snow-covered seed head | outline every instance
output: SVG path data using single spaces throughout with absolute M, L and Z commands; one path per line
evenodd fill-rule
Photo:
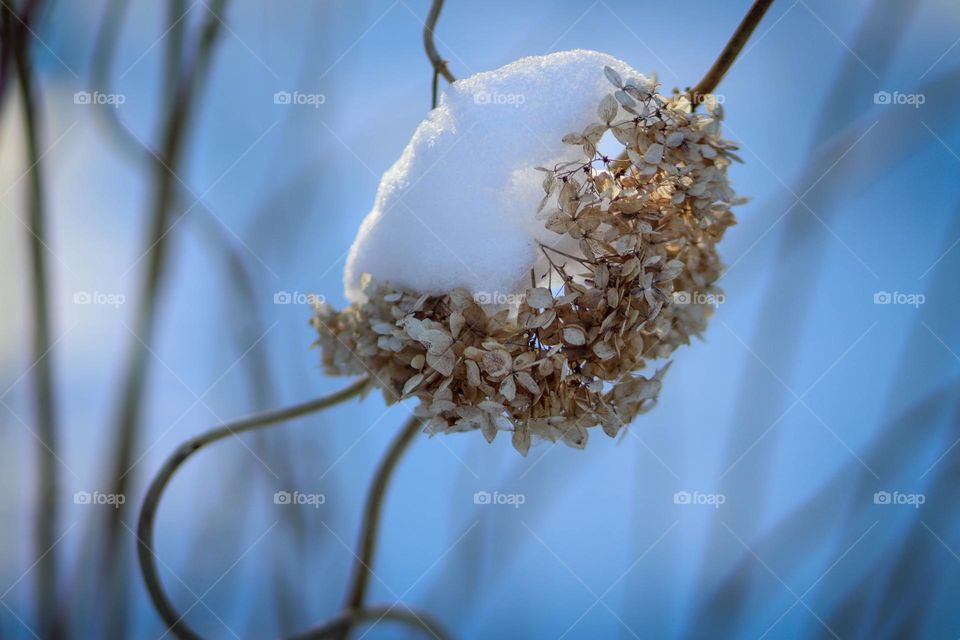
M 515 307 L 498 309 L 480 304 L 471 292 L 460 288 L 438 296 L 404 291 L 368 276 L 362 280 L 363 299 L 341 311 L 319 304 L 313 319 L 325 369 L 337 375 L 371 374 L 389 402 L 414 396 L 421 401 L 416 411 L 432 434 L 478 430 L 491 442 L 499 431 L 512 431 L 513 446 L 525 456 L 533 439 L 561 440 L 573 447 L 584 448 L 590 427 L 599 426 L 610 437 L 656 403 L 666 366 L 643 376 L 648 361 L 663 360 L 705 328 L 712 301 L 722 298 L 715 284 L 723 269 L 715 246 L 735 220 L 730 207 L 738 202 L 726 176 L 735 146 L 720 138 L 721 107 L 708 98 L 702 113 L 693 111 L 688 94 L 661 95 L 654 80 L 626 81 L 613 68 L 605 68 L 612 90 L 598 105 L 595 123 L 564 137 L 565 143 L 582 147 L 585 160 L 544 168 L 543 195 L 539 216 L 544 226 L 556 235 L 557 243 L 540 243 L 545 269 L 531 275 L 531 284 Z M 597 152 L 599 141 L 609 131 L 623 147 L 627 160 L 612 159 Z

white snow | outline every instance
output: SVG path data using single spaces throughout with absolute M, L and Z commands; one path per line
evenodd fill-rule
M 353 301 L 362 301 L 358 280 L 363 273 L 413 293 L 441 294 L 459 286 L 496 298 L 520 292 L 530 285 L 529 271 L 538 262 L 538 242 L 555 245 L 559 236 L 545 229 L 543 221 L 536 219 L 544 174 L 534 169 L 583 158 L 581 148 L 560 143 L 563 136 L 598 121 L 596 110 L 602 98 L 614 90 L 604 75 L 604 65 L 616 69 L 625 80 L 640 76 L 626 64 L 608 55 L 592 51 L 577 50 L 521 59 L 494 71 L 478 74 L 453 83 L 442 96 L 439 106 L 420 124 L 398 161 L 383 175 L 373 209 L 363 222 L 349 254 L 345 272 L 346 295 Z

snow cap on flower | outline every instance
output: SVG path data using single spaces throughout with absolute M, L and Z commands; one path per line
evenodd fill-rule
M 357 302 L 361 297 L 360 278 L 363 273 L 418 293 L 442 294 L 460 286 L 475 293 L 494 292 L 503 295 L 522 293 L 529 281 L 527 274 L 541 256 L 536 243 L 557 240 L 535 217 L 543 175 L 535 169 L 581 158 L 581 151 L 560 142 L 569 131 L 579 131 L 596 120 L 596 106 L 611 87 L 602 70 L 608 65 L 626 78 L 640 76 L 626 64 L 604 53 L 578 50 L 524 58 L 498 69 L 457 81 L 446 89 L 437 108 L 420 124 L 400 158 L 384 175 L 372 210 L 365 219 L 351 249 L 345 271 L 345 285 L 348 298 Z
M 433 273 L 420 290 L 401 277 L 407 261 L 419 265 L 418 247 L 400 246 L 395 271 L 359 275 L 356 300 L 341 312 L 320 304 L 313 319 L 326 371 L 340 375 L 370 373 L 390 403 L 411 396 L 421 400 L 417 410 L 432 433 L 478 430 L 491 442 L 500 431 L 510 431 L 514 447 L 525 455 L 534 438 L 559 439 L 574 447 L 584 447 L 591 427 L 600 426 L 609 437 L 655 404 L 666 367 L 642 375 L 649 361 L 663 360 L 705 328 L 711 301 L 720 298 L 715 283 L 723 269 L 715 246 L 735 219 L 729 207 L 737 201 L 726 175 L 735 147 L 720 137 L 721 108 L 708 97 L 703 114 L 694 112 L 686 94 L 660 95 L 654 81 L 606 64 L 596 69 L 606 87 L 583 126 L 557 135 L 568 148 L 560 161 L 539 170 L 537 187 L 521 199 L 531 207 L 520 214 L 540 230 L 525 236 L 522 224 L 509 229 L 539 257 L 509 264 L 517 270 L 502 276 L 523 291 L 517 303 L 504 309 L 482 304 L 468 286 L 434 289 L 442 276 Z M 596 144 L 609 131 L 624 148 L 626 161 L 599 154 Z M 351 257 L 354 268 L 366 237 L 376 237 L 377 210 L 366 220 Z M 379 197 L 397 187 L 392 170 L 385 176 Z M 482 189 L 465 173 L 458 188 Z M 570 52 L 596 64 L 601 54 Z M 489 237 L 467 237 L 482 250 Z M 497 153 L 475 140 L 478 154 Z M 520 61 L 548 66 L 549 57 Z M 482 261 L 474 266 L 484 274 L 493 267 Z M 514 126 L 508 117 L 501 126 Z

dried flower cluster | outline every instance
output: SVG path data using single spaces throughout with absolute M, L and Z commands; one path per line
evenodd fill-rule
M 666 366 L 647 377 L 638 373 L 649 360 L 663 359 L 704 329 L 721 264 L 715 246 L 735 220 L 730 208 L 737 201 L 726 175 L 735 147 L 720 137 L 721 108 L 710 95 L 704 101 L 705 113 L 695 113 L 687 94 L 660 95 L 655 81 L 644 78 L 625 82 L 608 66 L 606 73 L 615 90 L 598 106 L 599 121 L 565 137 L 563 142 L 584 147 L 587 161 L 546 169 L 540 216 L 570 251 L 541 245 L 547 272 L 534 280 L 518 307 L 492 311 L 480 305 L 467 290 L 455 290 L 440 296 L 416 295 L 366 277 L 362 285 L 366 301 L 339 312 L 320 304 L 313 319 L 327 372 L 339 374 L 371 373 L 389 402 L 413 396 L 421 400 L 417 410 L 432 434 L 479 429 L 490 442 L 500 430 L 511 431 L 515 448 L 525 455 L 534 436 L 583 448 L 590 428 L 599 425 L 610 437 L 655 403 Z M 609 130 L 625 148 L 627 160 L 612 159 L 597 153 L 598 142 Z

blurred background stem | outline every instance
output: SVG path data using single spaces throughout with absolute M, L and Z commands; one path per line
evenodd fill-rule
M 32 287 L 26 287 L 31 294 L 33 334 L 33 372 L 35 383 L 34 402 L 37 438 L 40 442 L 36 510 L 36 531 L 38 628 L 42 638 L 62 638 L 58 601 L 58 552 L 56 548 L 57 500 L 59 487 L 58 448 L 56 401 L 52 376 L 51 327 L 49 271 L 46 258 L 48 247 L 44 193 L 42 155 L 39 149 L 39 118 L 30 53 L 30 33 L 28 21 L 40 3 L 26 2 L 23 17 L 16 15 L 8 5 L 3 5 L 8 51 L 12 53 L 15 62 L 22 105 L 29 177 L 28 216 L 27 226 Z
M 170 233 L 175 222 L 171 216 L 175 199 L 175 188 L 187 131 L 194 111 L 196 90 L 204 86 L 213 51 L 222 23 L 219 17 L 226 0 L 215 0 L 206 8 L 208 15 L 202 26 L 192 62 L 184 73 L 167 71 L 167 90 L 174 84 L 176 88 L 173 96 L 163 96 L 170 103 L 163 129 L 163 139 L 156 168 L 154 193 L 150 197 L 150 231 L 145 244 L 146 267 L 136 310 L 127 360 L 123 368 L 122 385 L 113 436 L 108 441 L 117 443 L 112 457 L 111 494 L 126 496 L 137 437 L 137 426 L 140 421 L 151 346 L 153 342 L 158 303 L 167 266 Z M 126 625 L 127 589 L 123 582 L 126 564 L 120 539 L 125 509 L 121 508 L 108 511 L 103 546 L 103 564 L 115 616 L 110 616 L 110 638 L 123 637 Z M 171 5 L 180 5 L 179 0 L 171 0 Z M 170 79 L 175 75 L 179 78 L 175 84 Z M 175 56 L 170 53 L 168 63 Z
M 202 241 L 209 243 L 212 254 L 221 256 L 220 264 L 225 272 L 224 281 L 232 291 L 224 291 L 224 324 L 230 326 L 246 371 L 251 410 L 256 411 L 276 406 L 276 392 L 266 337 L 271 328 L 266 328 L 258 300 L 259 289 L 245 252 L 251 252 L 205 203 L 195 201 L 197 191 L 178 179 L 173 185 L 176 198 L 173 207 L 177 210 L 197 209 L 189 222 Z M 117 43 L 129 4 L 124 0 L 111 0 L 104 9 L 93 51 L 90 77 L 91 86 L 106 94 L 114 94 L 112 76 Z M 185 13 L 189 11 L 184 0 L 168 3 L 167 33 L 163 68 L 165 111 L 171 108 L 182 66 L 186 29 Z M 104 131 L 120 152 L 148 171 L 155 171 L 163 166 L 156 152 L 122 122 L 117 109 L 96 109 L 94 114 Z M 277 610 L 281 624 L 288 624 L 304 606 L 301 589 L 294 586 L 290 567 L 278 565 L 275 570 Z M 276 443 L 257 433 L 251 446 L 264 461 L 284 477 L 284 484 L 292 484 L 297 470 L 283 462 L 290 459 L 289 442 Z M 309 539 L 308 523 L 303 513 L 297 510 L 285 510 L 282 523 L 294 538 L 292 544 L 305 547 Z M 255 478 L 243 465 L 238 465 L 236 483 L 249 483 L 253 492 Z M 272 209 L 275 205 L 275 194 L 271 191 L 258 207 Z M 279 189 L 293 189 L 296 185 L 278 185 Z M 197 544 L 197 554 L 202 553 L 203 544 Z M 251 217 L 256 218 L 258 211 L 255 206 Z

